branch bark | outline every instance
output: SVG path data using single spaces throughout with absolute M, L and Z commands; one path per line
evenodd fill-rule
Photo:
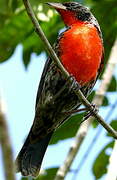
M 55 179 L 56 180 L 60 180 L 64 179 L 69 170 L 74 159 L 76 155 L 80 149 L 80 147 L 84 140 L 86 135 L 87 135 L 88 131 L 89 128 L 91 124 L 94 119 L 93 117 L 90 117 L 88 120 L 81 124 L 81 125 L 77 132 L 74 140 L 72 145 L 71 146 L 69 151 L 64 162 L 61 166 L 57 172 Z M 93 104 L 94 102 L 97 106 L 101 106 L 101 105 L 103 101 L 104 96 L 108 88 L 110 82 L 117 63 L 117 38 L 112 48 L 108 62 L 107 66 L 103 75 L 101 83 L 97 91 L 96 92 L 95 96 L 93 100 Z
M 12 150 L 10 141 L 8 132 L 8 128 L 7 126 L 5 114 L 3 108 L 1 97 L 0 98 L 0 142 L 3 156 L 3 160 L 5 175 L 5 179 L 8 180 L 15 180 L 14 170 L 13 161 Z

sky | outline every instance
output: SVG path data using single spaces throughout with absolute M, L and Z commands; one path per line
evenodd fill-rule
M 8 124 L 10 137 L 13 149 L 13 155 L 15 159 L 22 146 L 25 139 L 28 133 L 33 121 L 35 105 L 36 95 L 37 90 L 39 81 L 42 73 L 46 57 L 44 53 L 37 57 L 34 53 L 31 58 L 32 59 L 27 70 L 26 71 L 22 62 L 22 47 L 20 44 L 16 49 L 14 54 L 9 60 L 4 63 L 0 64 L 0 92 L 5 103 L 5 107 L 7 122 Z M 43 161 L 42 168 L 48 168 L 52 166 L 59 166 L 64 160 L 71 144 L 73 142 L 73 138 L 67 140 L 65 140 L 63 144 L 63 141 L 61 141 L 56 145 L 52 145 L 48 148 Z M 78 175 L 76 179 L 81 180 L 89 179 L 94 180 L 94 177 L 91 172 L 92 163 L 100 151 L 102 147 L 110 141 L 110 138 L 105 138 L 105 131 L 104 129 L 92 150 L 90 154 Z M 80 150 L 79 155 L 76 157 L 71 169 L 75 169 L 77 167 L 78 163 L 82 157 L 84 152 L 87 147 L 88 142 L 89 144 L 89 139 L 91 140 L 96 133 L 95 129 L 90 128 L 88 135 Z M 4 175 L 2 160 L 2 155 L 0 150 L 0 179 L 5 180 Z M 100 114 L 106 117 L 107 111 L 110 110 L 106 107 L 100 109 Z M 68 173 L 66 180 L 72 180 L 73 173 Z M 115 100 L 114 96 L 111 94 L 108 95 L 111 103 Z M 20 174 L 19 173 L 15 179 L 20 180 Z M 117 116 L 117 112 L 113 113 L 113 118 Z M 117 75 L 117 67 L 115 72 Z M 104 180 L 104 177 L 100 179 Z

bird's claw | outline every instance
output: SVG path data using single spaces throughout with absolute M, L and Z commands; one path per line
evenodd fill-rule
M 93 112 L 98 113 L 99 112 L 99 108 L 94 104 L 92 102 L 91 107 L 92 105 L 92 110 L 89 111 L 89 109 L 83 119 L 86 120 L 91 116 L 93 116 Z
M 74 76 L 70 75 L 67 80 L 69 84 L 70 81 L 70 90 L 71 90 L 75 91 L 80 89 L 81 87 L 77 81 L 76 80 Z

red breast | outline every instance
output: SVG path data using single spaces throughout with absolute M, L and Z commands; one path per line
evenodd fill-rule
M 79 24 L 77 21 L 77 24 L 72 25 L 69 30 L 65 31 L 64 34 L 60 40 L 59 44 L 60 50 L 60 58 L 64 66 L 71 75 L 75 76 L 76 80 L 80 83 L 79 84 L 83 86 L 92 80 L 96 78 L 97 72 L 99 68 L 102 56 L 103 48 L 102 41 L 100 37 L 96 27 L 94 25 L 86 23 L 79 22 Z

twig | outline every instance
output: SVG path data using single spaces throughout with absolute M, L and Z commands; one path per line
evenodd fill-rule
M 116 140 L 114 145 L 112 153 L 110 159 L 110 163 L 108 169 L 107 175 L 106 176 L 106 180 L 117 180 L 117 165 L 116 167 L 117 161 L 117 140 Z
M 64 178 L 69 170 L 74 159 L 80 148 L 80 147 L 84 140 L 86 135 L 87 135 L 88 131 L 89 128 L 91 124 L 94 119 L 95 118 L 90 117 L 88 120 L 81 124 L 81 125 L 76 134 L 73 144 L 72 144 L 64 162 L 59 169 L 56 175 L 55 180 L 59 180 L 64 179 Z M 117 63 L 117 38 L 116 40 L 111 51 L 107 66 L 103 75 L 101 83 L 97 91 L 96 92 L 95 96 L 92 102 L 98 106 L 102 106 L 101 105 L 103 101 L 104 96 L 108 88 L 110 82 Z
M 49 55 L 52 59 L 57 65 L 60 69 L 63 75 L 66 79 L 69 79 L 69 83 L 71 84 L 73 83 L 73 79 L 72 78 L 71 79 L 69 74 L 61 63 L 59 59 L 56 54 L 52 48 L 40 26 L 37 20 L 30 4 L 28 0 L 23 0 L 25 6 L 28 14 L 34 26 L 36 31 L 40 38 L 43 42 Z M 85 106 L 86 106 L 89 111 L 92 111 L 93 116 L 97 119 L 100 124 L 110 133 L 111 133 L 112 136 L 117 139 L 117 133 L 112 127 L 105 123 L 101 116 L 99 115 L 94 111 L 92 106 L 91 105 L 82 93 L 79 88 L 74 88 L 74 91 L 75 93 L 83 104 Z M 76 84 L 76 87 L 78 87 L 78 84 Z
M 13 163 L 12 150 L 9 138 L 8 130 L 5 116 L 3 109 L 1 98 L 0 96 L 0 141 L 3 157 L 4 169 L 5 175 L 5 179 L 8 180 L 15 180 L 14 172 Z

